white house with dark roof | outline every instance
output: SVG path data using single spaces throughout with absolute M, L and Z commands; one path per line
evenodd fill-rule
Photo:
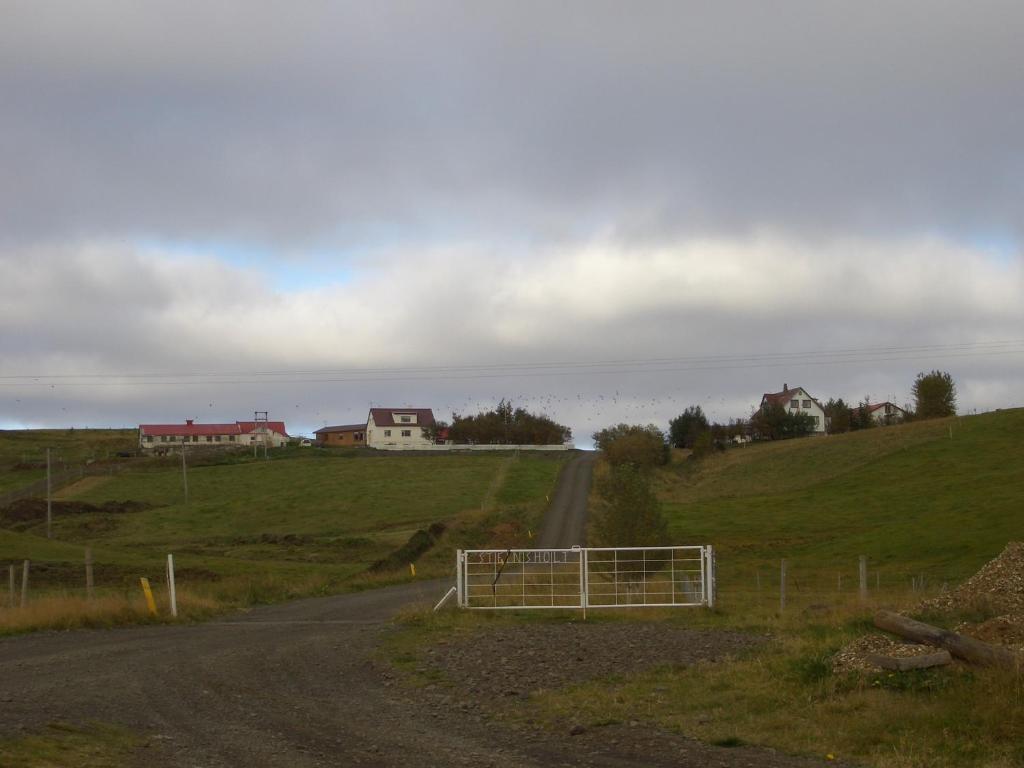
M 906 417 L 906 411 L 893 403 L 887 401 L 882 403 L 868 404 L 867 407 L 868 412 L 875 423 L 882 425 L 888 425 L 903 422 Z
M 365 443 L 368 447 L 385 450 L 409 450 L 430 449 L 435 445 L 427 431 L 436 423 L 431 408 L 371 408 L 367 420 L 365 435 Z
M 787 413 L 805 413 L 812 417 L 814 434 L 825 434 L 827 425 L 825 412 L 821 404 L 802 387 L 790 388 L 785 383 L 782 392 L 764 394 L 760 406 L 761 410 L 777 405 L 781 406 Z

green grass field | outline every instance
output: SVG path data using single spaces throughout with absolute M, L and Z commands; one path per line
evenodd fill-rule
M 1024 409 L 918 423 L 837 436 L 752 445 L 691 462 L 682 457 L 656 473 L 655 482 L 676 544 L 710 543 L 717 547 L 719 600 L 716 610 L 588 612 L 587 621 L 651 620 L 711 629 L 739 629 L 769 637 L 763 649 L 727 662 L 653 670 L 535 694 L 515 713 L 563 732 L 576 723 L 588 728 L 633 721 L 649 723 L 721 746 L 762 745 L 788 752 L 878 768 L 1007 768 L 1024 765 L 1024 675 L 963 665 L 904 673 L 838 674 L 832 672 L 832 656 L 847 643 L 871 631 L 871 613 L 877 606 L 914 611 L 920 600 L 969 576 L 1012 541 L 1024 539 Z M 398 669 L 418 667 L 416 650 L 498 622 L 579 621 L 580 615 L 510 612 L 499 615 L 455 613 L 410 616 L 391 653 Z M 870 600 L 863 606 L 857 597 L 857 556 L 868 556 Z M 781 557 L 789 561 L 787 611 L 779 612 L 778 571 Z M 962 616 L 950 615 L 931 619 L 953 629 Z M 924 574 L 925 589 L 912 593 L 909 579 Z
M 911 579 L 923 576 L 926 584 L 957 583 L 1000 552 L 1008 541 L 1024 539 L 1024 410 L 1018 409 L 974 416 L 921 422 L 842 435 L 755 445 L 715 455 L 700 463 L 680 462 L 660 472 L 656 481 L 675 541 L 714 544 L 718 551 L 720 588 L 725 600 L 733 592 L 755 592 L 759 571 L 762 589 L 777 583 L 780 558 L 787 558 L 791 595 L 835 592 L 841 576 L 846 589 L 855 589 L 858 556 L 868 557 L 870 587 L 910 587 Z
M 84 549 L 92 548 L 98 585 L 135 598 L 138 577 L 145 575 L 162 587 L 164 557 L 173 553 L 181 587 L 230 607 L 371 585 L 410 577 L 406 569 L 368 576 L 367 567 L 403 546 L 416 531 L 441 522 L 447 529 L 440 542 L 416 562 L 419 579 L 452 571 L 455 546 L 525 543 L 541 517 L 565 456 L 545 454 L 494 454 L 380 455 L 360 450 L 281 449 L 268 461 L 241 456 L 207 459 L 208 464 L 188 467 L 188 503 L 178 461 L 140 463 L 140 468 L 111 476 L 89 477 L 60 491 L 60 500 L 96 504 L 129 500 L 151 504 L 152 508 L 132 513 L 96 512 L 55 515 L 52 540 L 46 540 L 44 518 L 12 523 L 0 531 L 0 565 L 31 559 L 33 596 L 61 591 L 74 598 L 84 592 Z M 209 613 L 209 603 L 201 602 L 201 613 Z
M 0 430 L 0 494 L 29 484 L 45 477 L 46 448 L 51 448 L 51 467 L 53 471 L 58 471 L 65 466 L 79 465 L 88 460 L 104 460 L 124 451 L 133 451 L 137 446 L 137 431 L 133 429 L 108 429 L 86 430 L 69 429 L 65 430 Z

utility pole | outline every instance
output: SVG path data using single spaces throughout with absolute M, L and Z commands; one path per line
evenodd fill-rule
M 47 507 L 46 520 L 46 534 L 48 539 L 52 538 L 52 498 L 51 475 L 51 449 L 47 446 L 46 453 L 47 472 L 46 477 Z
M 185 504 L 187 505 L 189 501 L 189 496 L 187 476 L 187 470 L 184 444 L 182 444 L 181 451 L 182 468 L 183 478 L 184 500 Z

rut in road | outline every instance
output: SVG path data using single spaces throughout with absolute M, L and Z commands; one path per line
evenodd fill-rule
M 538 548 L 563 548 L 586 545 L 586 529 L 588 517 L 588 501 L 593 475 L 594 452 L 582 452 L 567 463 L 560 474 L 535 545 Z

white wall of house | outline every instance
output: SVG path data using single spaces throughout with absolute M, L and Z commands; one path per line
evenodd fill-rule
M 386 450 L 416 450 L 429 449 L 434 445 L 425 434 L 423 428 L 418 426 L 414 423 L 400 424 L 393 426 L 377 426 L 371 412 L 368 419 L 366 431 L 366 443 L 368 447 Z M 417 417 L 411 414 L 413 421 Z M 401 412 L 395 412 L 399 417 Z M 401 419 L 395 418 L 396 422 Z
M 871 415 L 874 422 L 880 424 L 896 423 L 902 421 L 905 416 L 905 411 L 892 403 L 886 403 L 879 408 L 873 411 Z
M 808 413 L 815 421 L 813 432 L 818 433 L 825 433 L 826 429 L 826 418 L 823 408 L 805 391 L 801 388 L 796 388 L 791 395 L 790 399 L 782 405 L 788 413 Z
M 277 432 L 269 431 L 265 433 L 230 434 L 214 435 L 184 436 L 172 435 L 168 436 L 140 434 L 140 449 L 145 450 L 152 450 L 165 449 L 184 444 L 190 448 L 211 447 L 251 447 L 255 445 L 261 446 L 266 442 L 271 448 L 284 447 L 288 441 L 287 437 Z

